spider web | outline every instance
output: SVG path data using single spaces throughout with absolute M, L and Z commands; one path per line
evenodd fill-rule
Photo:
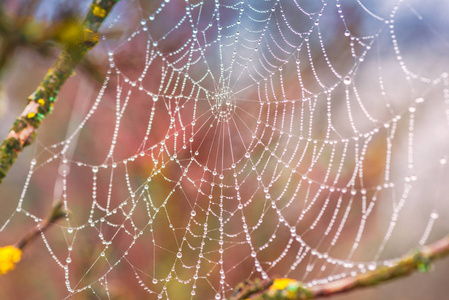
M 23 216 L 39 223 L 45 214 L 30 203 L 50 203 L 49 199 L 61 199 L 71 215 L 42 237 L 49 253 L 63 275 L 68 298 L 89 292 L 102 299 L 112 297 L 129 288 L 135 293 L 145 292 L 149 299 L 220 299 L 229 296 L 236 284 L 248 279 L 284 276 L 304 281 L 310 286 L 335 280 L 393 263 L 392 259 L 427 241 L 445 207 L 441 198 L 446 189 L 443 184 L 449 137 L 449 81 L 446 56 L 448 41 L 440 34 L 448 24 L 440 21 L 429 22 L 436 13 L 411 1 L 304 1 L 297 0 L 259 1 L 166 1 L 160 3 L 128 2 L 120 3 L 104 32 L 100 55 L 107 53 L 107 76 L 95 99 L 82 94 L 77 101 L 87 105 L 87 110 L 74 106 L 66 137 L 57 143 L 37 150 L 15 212 L 6 219 L 2 232 Z M 54 184 L 54 191 L 36 193 L 40 182 Z M 122 38 L 108 37 L 107 30 L 123 29 Z

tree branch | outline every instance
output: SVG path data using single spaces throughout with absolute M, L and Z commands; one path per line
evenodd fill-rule
M 21 259 L 23 250 L 30 242 L 38 237 L 60 219 L 68 216 L 67 211 L 64 211 L 62 201 L 58 201 L 53 207 L 50 213 L 43 221 L 39 223 L 30 231 L 19 241 L 15 245 L 11 245 L 0 247 L 0 276 L 5 274 L 14 269 L 16 265 Z
M 397 260 L 392 266 L 383 266 L 369 272 L 341 279 L 324 284 L 314 286 L 309 288 L 304 284 L 296 280 L 285 278 L 270 280 L 266 280 L 262 285 L 260 280 L 253 283 L 245 283 L 237 287 L 233 295 L 228 300 L 252 299 L 256 300 L 294 300 L 311 299 L 329 296 L 350 291 L 356 289 L 370 287 L 395 279 L 410 275 L 415 271 L 426 272 L 431 268 L 431 262 L 437 259 L 447 256 L 449 253 L 449 236 L 447 236 L 432 244 L 425 246 L 406 255 Z
M 15 247 L 23 251 L 23 250 L 29 243 L 40 235 L 44 232 L 60 219 L 68 216 L 68 214 L 63 208 L 63 202 L 59 200 L 52 208 L 50 213 L 42 222 L 38 224 L 22 238 L 16 243 Z
M 60 89 L 65 82 L 73 73 L 74 69 L 80 62 L 87 52 L 98 43 L 98 30 L 102 23 L 118 0 L 93 0 L 89 10 L 82 24 L 82 29 L 79 33 L 78 41 L 72 45 L 67 45 L 60 55 L 53 66 L 47 73 L 33 94 L 28 97 L 28 103 L 21 115 L 15 121 L 7 137 L 2 143 L 0 147 L 0 184 L 7 173 L 16 160 L 19 154 L 25 147 L 33 142 L 37 129 L 45 117 L 51 112 L 58 93 Z

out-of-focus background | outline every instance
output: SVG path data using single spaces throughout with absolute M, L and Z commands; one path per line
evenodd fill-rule
M 218 9 L 214 1 L 120 1 L 100 30 L 100 42 L 87 56 L 61 91 L 53 113 L 43 122 L 34 145 L 25 149 L 0 187 L 0 246 L 14 243 L 48 213 L 55 200 L 64 199 L 72 215 L 27 248 L 15 271 L 0 277 L 0 299 L 158 299 L 209 299 L 228 293 L 239 281 L 263 276 L 259 267 L 270 276 L 288 276 L 306 282 L 363 271 L 372 263 L 384 263 L 449 233 L 447 190 L 449 143 L 449 18 L 449 3 L 443 0 L 365 1 L 219 1 Z M 0 3 L 0 134 L 3 139 L 30 96 L 63 47 L 69 45 L 91 1 L 39 0 L 5 0 Z M 432 271 L 331 299 L 446 299 L 448 288 L 449 260 L 438 261 Z M 28 186 L 26 181 L 33 158 L 37 163 Z M 326 260 L 326 256 L 354 264 L 349 266 Z M 250 243 L 244 228 L 249 226 Z

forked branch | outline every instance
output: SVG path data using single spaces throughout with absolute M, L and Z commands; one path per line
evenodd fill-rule
M 62 218 L 67 217 L 67 212 L 63 208 L 63 203 L 59 200 L 53 207 L 50 213 L 43 221 L 39 223 L 14 245 L 11 245 L 0 247 L 0 276 L 5 274 L 14 269 L 16 264 L 20 261 L 23 251 L 28 244 L 42 234 L 48 229 L 55 223 Z
M 93 0 L 89 10 L 80 28 L 78 35 L 77 42 L 67 46 L 62 52 L 52 67 L 48 71 L 42 81 L 33 94 L 28 97 L 28 103 L 22 113 L 15 121 L 6 139 L 1 143 L 0 150 L 0 184 L 7 173 L 16 160 L 23 148 L 32 143 L 37 129 L 43 120 L 52 110 L 60 89 L 65 82 L 73 73 L 74 69 L 80 62 L 87 52 L 98 43 L 98 30 L 101 25 L 115 4 L 119 0 Z
M 243 284 L 237 287 L 233 295 L 228 300 L 252 299 L 256 300 L 294 300 L 311 299 L 329 296 L 350 291 L 356 289 L 374 286 L 390 280 L 403 277 L 411 274 L 416 271 L 427 272 L 431 267 L 431 262 L 437 259 L 447 256 L 449 253 L 449 235 L 434 243 L 423 247 L 408 254 L 400 258 L 390 266 L 382 266 L 372 271 L 330 282 L 330 283 L 313 286 L 309 288 L 301 282 L 291 279 L 285 278 L 263 281 L 257 281 Z
M 53 207 L 49 215 L 42 222 L 38 224 L 29 232 L 15 245 L 18 249 L 22 250 L 33 240 L 39 236 L 43 233 L 55 223 L 59 220 L 68 216 L 68 213 L 63 209 L 63 205 L 62 201 L 58 201 Z

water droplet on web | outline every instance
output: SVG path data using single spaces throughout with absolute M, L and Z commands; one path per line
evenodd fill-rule
M 415 101 L 416 103 L 420 103 L 424 102 L 424 98 L 420 97 L 418 98 L 416 98 Z
M 167 230 L 175 232 L 178 240 L 178 232 L 184 231 L 184 235 L 179 234 L 179 240 L 183 239 L 171 253 L 171 261 L 167 268 L 175 270 L 169 273 L 154 271 L 149 278 L 149 284 L 161 284 L 159 289 L 154 285 L 148 290 L 164 300 L 170 293 L 170 286 L 174 280 L 184 285 L 188 299 L 189 289 L 192 299 L 198 290 L 199 298 L 202 298 L 203 287 L 196 287 L 194 279 L 202 278 L 199 282 L 214 278 L 213 286 L 205 293 L 214 299 L 221 299 L 227 296 L 229 284 L 236 279 L 225 273 L 229 278 L 225 281 L 224 270 L 232 267 L 239 273 L 239 265 L 228 261 L 217 253 L 223 253 L 223 246 L 232 239 L 227 237 L 230 228 L 243 235 L 237 238 L 251 247 L 246 252 L 238 253 L 225 247 L 229 255 L 241 255 L 246 256 L 250 253 L 249 266 L 263 278 L 267 277 L 257 257 L 274 248 L 280 250 L 284 249 L 287 254 L 285 261 L 290 261 L 297 253 L 291 253 L 296 246 L 300 246 L 304 257 L 312 255 L 317 262 L 309 265 L 305 259 L 292 266 L 282 262 L 278 263 L 295 272 L 299 269 L 303 270 L 306 266 L 309 271 L 330 270 L 332 264 L 338 267 L 344 265 L 346 273 L 334 274 L 329 277 L 311 281 L 311 285 L 319 284 L 349 276 L 355 265 L 331 258 L 326 253 L 321 254 L 314 249 L 310 252 L 310 247 L 301 238 L 301 232 L 309 227 L 321 234 L 318 223 L 329 223 L 332 213 L 327 214 L 328 210 L 334 211 L 335 218 L 331 219 L 332 225 L 325 234 L 328 238 L 335 234 L 335 241 L 325 240 L 327 244 L 337 247 L 336 242 L 341 232 L 333 233 L 332 229 L 337 228 L 342 219 L 349 198 L 355 202 L 362 200 L 365 204 L 376 205 L 374 196 L 398 191 L 388 182 L 394 178 L 385 179 L 385 187 L 382 181 L 367 189 L 354 183 L 345 186 L 336 179 L 345 175 L 346 171 L 353 168 L 351 161 L 355 153 L 365 151 L 364 145 L 370 139 L 381 138 L 384 142 L 386 137 L 391 136 L 391 142 L 399 142 L 394 133 L 396 127 L 407 127 L 398 122 L 401 116 L 408 120 L 411 114 L 406 110 L 413 106 L 422 114 L 429 109 L 421 104 L 424 100 L 421 96 L 429 97 L 426 103 L 430 101 L 433 94 L 437 95 L 448 83 L 441 76 L 422 85 L 428 84 L 433 93 L 406 90 L 405 95 L 415 95 L 403 100 L 409 102 L 402 105 L 400 112 L 394 112 L 394 103 L 371 103 L 365 107 L 357 104 L 359 99 L 356 88 L 360 80 L 361 103 L 365 101 L 365 89 L 370 83 L 380 83 L 380 90 L 375 89 L 372 97 L 382 96 L 387 100 L 391 100 L 390 91 L 391 77 L 381 78 L 376 73 L 372 76 L 357 76 L 363 59 L 371 57 L 370 45 L 380 45 L 382 53 L 392 52 L 393 58 L 397 57 L 403 70 L 407 70 L 407 60 L 400 58 L 400 53 L 394 53 L 397 47 L 390 44 L 388 49 L 377 42 L 379 36 L 373 35 L 360 38 L 345 27 L 334 33 L 336 39 L 341 39 L 349 53 L 338 53 L 338 49 L 329 49 L 334 55 L 352 56 L 352 58 L 341 61 L 338 69 L 333 70 L 329 61 L 318 58 L 316 74 L 310 74 L 311 79 L 319 79 L 317 74 L 331 70 L 338 77 L 337 82 L 325 88 L 324 92 L 311 90 L 308 94 L 301 95 L 295 87 L 299 78 L 290 78 L 288 84 L 280 80 L 290 72 L 301 72 L 299 64 L 312 65 L 315 61 L 315 52 L 320 53 L 319 44 L 324 48 L 329 45 L 327 38 L 323 38 L 313 25 L 320 27 L 323 31 L 328 25 L 321 13 L 311 14 L 309 20 L 310 31 L 301 31 L 301 35 L 292 40 L 280 33 L 270 31 L 271 18 L 282 19 L 288 25 L 293 25 L 293 19 L 287 18 L 281 7 L 278 11 L 274 2 L 273 11 L 267 19 L 261 20 L 260 28 L 267 28 L 260 32 L 250 32 L 255 41 L 248 46 L 248 54 L 244 56 L 241 47 L 248 36 L 246 15 L 255 10 L 245 4 L 235 8 L 236 13 L 243 12 L 230 23 L 226 21 L 220 26 L 219 6 L 222 0 L 215 1 L 217 8 L 202 7 L 204 1 L 193 1 L 199 4 L 186 3 L 179 12 L 186 19 L 199 18 L 194 22 L 188 21 L 190 25 L 172 23 L 170 27 L 168 17 L 172 8 L 170 4 L 163 9 L 168 0 L 160 0 L 157 6 L 138 8 L 142 14 L 135 14 L 142 16 L 152 13 L 148 18 L 140 17 L 136 19 L 137 26 L 124 40 L 129 37 L 131 52 L 142 57 L 147 56 L 146 61 L 141 60 L 140 67 L 126 75 L 129 66 L 116 62 L 115 52 L 108 48 L 104 49 L 109 66 L 108 80 L 117 74 L 120 79 L 116 86 L 120 95 L 125 95 L 130 89 L 129 104 L 123 105 L 122 97 L 119 98 L 115 120 L 118 125 L 122 118 L 130 117 L 132 122 L 144 117 L 143 122 L 137 122 L 147 128 L 142 148 L 133 148 L 133 156 L 123 157 L 119 154 L 112 153 L 103 165 L 93 166 L 97 160 L 85 159 L 85 163 L 77 162 L 83 156 L 70 156 L 70 161 L 79 165 L 76 171 L 87 172 L 89 184 L 86 190 L 88 194 L 93 194 L 87 201 L 96 205 L 105 204 L 100 212 L 94 207 L 84 223 L 73 222 L 77 227 L 72 228 L 67 225 L 62 227 L 67 236 L 72 239 L 74 235 L 82 234 L 86 229 L 92 231 L 98 230 L 97 234 L 104 246 L 93 254 L 100 259 L 109 248 L 120 242 L 115 239 L 105 240 L 110 236 L 103 237 L 102 232 L 106 233 L 109 227 L 118 226 L 122 232 L 129 232 L 131 245 L 148 242 L 161 247 L 167 246 L 164 234 Z M 254 67 L 254 71 L 260 72 L 252 91 L 248 90 L 248 95 L 255 95 L 249 99 L 232 97 L 235 82 L 227 82 L 225 77 L 232 73 L 242 77 L 231 76 L 235 78 L 242 78 L 242 83 L 245 87 L 253 78 L 243 80 Z M 335 134 L 323 136 L 319 133 L 315 124 L 328 121 L 342 122 L 336 126 L 346 127 L 343 123 L 353 126 L 354 132 L 345 137 Z M 311 200 L 329 192 L 333 194 L 329 202 L 316 201 L 308 219 L 303 219 L 306 213 L 289 214 L 285 206 L 292 208 L 302 201 L 309 203 L 312 208 Z M 208 43 L 216 44 L 219 52 L 231 56 L 234 51 L 235 56 L 223 60 L 213 61 L 210 67 L 206 62 L 209 58 Z M 278 42 L 277 47 L 291 54 L 286 61 L 279 62 L 271 55 L 266 56 L 270 51 L 270 46 L 274 46 Z M 444 152 L 430 158 L 429 165 L 442 171 L 448 157 Z M 262 247 L 255 239 L 254 229 L 267 227 L 267 246 Z M 379 152 L 381 162 L 387 163 L 388 173 L 394 164 L 388 159 L 397 155 L 390 151 L 382 148 Z M 222 72 L 221 78 L 217 78 L 217 85 L 208 89 L 200 83 L 203 75 L 206 83 L 212 73 Z M 223 129 L 222 133 L 205 128 L 216 126 L 217 120 L 206 121 L 200 116 L 207 108 L 207 114 L 213 113 Z M 375 118 L 374 105 L 378 105 L 399 115 Z M 158 199 L 158 185 L 164 183 L 164 194 L 170 191 L 174 193 L 163 205 Z M 149 168 L 142 177 L 143 189 L 136 178 L 141 174 L 134 174 L 137 163 L 143 163 Z M 192 245 L 198 252 L 198 264 L 190 262 L 189 252 L 184 247 L 195 240 Z M 143 91 L 138 96 L 145 94 L 147 103 L 145 108 L 133 102 L 134 90 Z M 113 142 L 107 141 L 104 146 L 130 148 L 122 139 L 113 138 Z M 165 222 L 159 221 L 161 212 L 165 220 L 165 214 L 174 221 L 177 216 L 187 219 L 187 223 Z M 135 38 L 147 42 L 145 51 L 137 53 L 137 49 L 133 49 Z M 322 163 L 328 167 L 327 181 L 321 183 L 318 176 Z M 271 209 L 266 214 L 253 213 L 253 207 L 261 203 Z M 191 204 L 180 211 L 176 205 L 178 194 L 186 198 L 186 202 Z M 357 131 L 360 117 L 367 117 L 368 131 L 363 130 Z M 150 242 L 143 237 L 144 230 L 139 228 L 141 216 L 149 225 L 145 232 L 145 236 L 150 237 Z M 428 221 L 432 224 L 439 214 L 430 208 L 427 212 Z M 266 62 L 274 67 L 268 70 L 260 66 L 259 56 L 265 56 Z M 362 264 L 361 270 L 364 272 L 375 268 L 376 262 Z M 48 157 L 51 163 L 51 156 L 55 153 L 54 159 L 64 158 L 65 152 L 53 151 Z M 418 134 L 416 140 L 410 139 L 410 158 L 417 145 Z M 367 214 L 351 208 L 350 216 L 356 213 L 365 221 Z M 202 18 L 199 12 L 204 9 L 208 13 L 213 13 L 212 18 Z M 286 238 L 296 241 L 292 246 L 277 242 Z M 125 199 L 115 192 L 121 188 L 123 182 L 126 193 Z M 139 154 L 154 163 L 149 166 L 139 160 Z M 412 74 L 396 74 L 402 79 L 411 80 Z M 93 118 L 98 103 L 96 103 L 86 119 Z M 111 172 L 119 172 L 119 176 L 110 181 L 107 185 Z M 58 254 L 58 257 L 66 257 L 67 264 L 71 261 L 70 254 Z M 120 136 L 131 135 L 135 132 L 127 132 L 120 128 Z M 412 186 L 412 177 L 405 177 L 406 186 Z M 122 49 L 117 49 L 120 60 L 125 59 Z M 166 52 L 154 47 L 170 45 Z M 326 216 L 316 215 L 320 210 L 320 206 L 326 212 Z M 283 229 L 277 232 L 272 230 L 278 223 Z M 340 12 L 334 18 L 350 18 Z M 214 157 L 208 158 L 209 148 L 213 148 Z M 339 245 L 343 243 L 346 229 L 338 241 Z M 263 263 L 274 267 L 278 262 L 270 261 Z M 73 176 L 66 176 L 67 182 L 66 187 L 72 186 L 69 182 Z M 225 143 L 215 143 L 209 140 L 215 137 L 215 141 L 222 139 Z M 45 157 L 39 156 L 39 163 L 45 165 Z M 399 186 L 403 181 L 399 177 L 393 182 Z M 268 33 L 272 34 L 272 39 L 267 40 L 263 37 Z M 107 287 L 106 277 L 98 281 Z M 333 163 L 327 159 L 330 153 L 335 159 Z M 132 214 L 137 203 L 136 211 L 143 208 L 139 214 Z M 379 63 L 373 60 L 372 67 L 380 67 Z M 397 221 L 397 215 L 389 216 L 390 220 Z M 159 21 L 154 22 L 156 15 L 162 15 Z M 396 33 L 392 32 L 389 36 L 396 40 Z M 249 119 L 243 110 L 248 110 L 251 114 Z M 139 282 L 145 290 L 148 283 Z M 304 161 L 299 154 L 304 148 Z M 211 248 L 217 255 L 208 255 Z M 57 149 L 64 143 L 48 148 Z M 156 254 L 150 253 L 151 258 L 159 258 Z M 133 115 L 134 110 L 141 110 L 138 115 Z M 367 168 L 360 163 L 360 171 Z M 73 262 L 78 264 L 78 257 L 74 257 Z M 204 230 L 195 228 L 204 224 Z M 152 35 L 145 33 L 147 26 Z M 111 168 L 98 172 L 101 167 Z M 22 206 L 21 201 L 17 207 L 18 212 Z M 30 165 L 35 165 L 37 160 L 32 160 Z M 287 40 L 293 44 L 286 47 Z M 449 91 L 445 99 L 449 102 Z M 221 281 L 218 274 L 220 270 L 221 263 Z M 310 274 L 312 280 L 317 273 Z M 131 251 L 129 260 L 134 259 Z M 330 125 L 322 124 L 330 130 Z M 418 156 L 416 152 L 413 156 L 418 160 Z M 182 38 L 187 32 L 186 41 Z M 104 98 L 102 93 L 97 100 Z M 136 106 L 129 111 L 131 104 Z M 196 240 L 202 241 L 200 247 Z M 155 103 L 160 97 L 162 102 Z M 158 25 L 164 25 L 160 31 Z M 110 117 L 114 118 L 113 109 Z M 197 149 L 202 149 L 201 156 Z M 301 226 L 294 222 L 301 221 Z M 178 36 L 180 44 L 176 44 Z M 256 90 L 262 92 L 258 96 Z M 71 140 L 66 141 L 68 147 Z M 67 192 L 74 189 L 68 187 Z M 67 199 L 75 198 L 67 195 Z M 191 236 L 193 232 L 199 236 Z M 242 87 L 237 86 L 236 92 Z M 122 257 L 128 256 L 127 251 Z M 160 21 L 165 24 L 155 24 Z M 240 33 L 240 39 L 235 39 Z M 245 221 L 245 216 L 251 220 Z M 85 285 L 78 287 L 86 289 Z M 324 67 L 323 71 L 317 67 Z M 122 81 L 129 83 L 122 85 Z M 85 127 L 84 120 L 81 127 Z M 239 162 L 239 169 L 235 168 Z M 190 164 L 195 167 L 189 169 Z M 22 210 L 22 214 L 29 214 Z M 98 213 L 105 213 L 103 217 Z M 347 154 L 348 160 L 343 157 Z M 223 245 L 217 248 L 216 244 Z M 336 2 L 338 8 L 341 4 Z M 122 181 L 116 185 L 117 180 Z M 147 236 L 147 231 L 152 232 Z M 173 248 L 169 245 L 166 249 Z M 311 119 L 316 115 L 317 119 Z M 385 239 L 391 239 L 388 235 Z M 119 264 L 119 260 L 113 267 Z M 124 202 L 127 198 L 129 203 Z M 348 123 L 353 121 L 354 125 Z M 449 110 L 445 113 L 449 115 Z M 223 124 L 229 120 L 228 124 Z

